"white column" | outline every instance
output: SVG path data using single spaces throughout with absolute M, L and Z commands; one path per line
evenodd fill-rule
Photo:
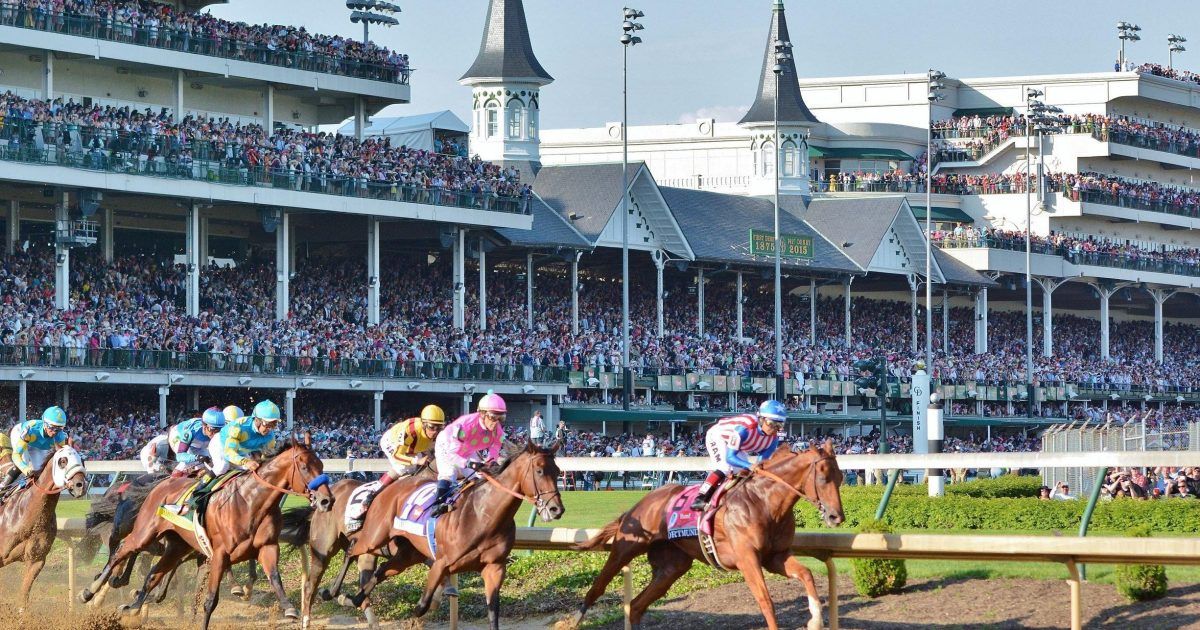
M 42 88 L 43 86 L 43 100 L 50 101 L 54 99 L 54 79 L 55 53 L 45 49 L 42 54 L 43 60 L 43 65 L 42 69 L 43 75 Z
M 364 137 L 366 122 L 365 103 L 363 97 L 356 97 L 354 104 L 354 128 L 355 138 L 361 141 Z
M 105 206 L 102 210 L 102 231 L 101 238 L 102 254 L 105 262 L 109 263 L 113 262 L 114 250 L 114 212 L 112 208 Z
M 199 282 L 200 270 L 199 249 L 200 213 L 196 203 L 192 200 L 189 204 L 186 216 L 185 237 L 186 271 L 186 311 L 189 316 L 197 316 L 199 312 Z
M 915 356 L 918 352 L 918 338 L 917 309 L 918 289 L 920 282 L 914 274 L 909 274 L 908 279 L 911 290 L 911 305 L 910 309 L 911 331 L 911 351 Z
M 368 322 L 372 325 L 378 325 L 380 321 L 380 287 L 381 283 L 380 268 L 380 221 L 378 217 L 368 217 L 367 232 L 367 250 Z
M 373 392 L 373 409 L 374 429 L 379 432 L 382 428 L 382 403 L 384 396 L 384 391 Z
M 268 83 L 264 88 L 263 97 L 263 127 L 268 135 L 273 134 L 274 124 L 275 94 L 273 85 Z
M 656 311 L 657 337 L 662 338 L 665 333 L 664 310 L 664 279 L 663 275 L 665 262 L 665 258 L 660 251 L 655 251 L 653 258 L 656 268 Z
M 15 199 L 9 201 L 9 209 L 7 219 L 8 223 L 7 226 L 8 238 L 7 251 L 10 255 L 15 253 L 16 248 L 20 241 L 20 202 Z
M 527 330 L 533 330 L 533 306 L 534 284 L 534 275 L 533 252 L 528 252 L 526 260 L 526 301 L 527 319 L 526 326 Z
M 189 389 L 190 403 L 190 408 L 193 410 L 200 411 L 200 397 L 199 395 L 200 391 L 200 387 L 193 387 Z
M 183 70 L 177 70 L 174 85 L 174 95 L 173 110 L 176 120 L 181 120 L 185 114 L 185 101 L 184 96 L 185 76 Z
M 168 399 L 170 388 L 169 386 L 158 386 L 159 408 L 159 420 L 158 424 L 159 428 L 167 428 L 169 421 L 167 415 Z
M 1061 283 L 1049 278 L 1039 280 L 1042 290 L 1043 348 L 1043 357 L 1053 357 L 1053 326 L 1052 319 L 1053 315 L 1052 306 L 1052 294 Z
M 275 319 L 280 321 L 286 319 L 290 310 L 290 279 L 292 271 L 292 262 L 291 257 L 292 247 L 290 213 L 281 210 L 279 222 L 276 228 L 276 298 Z
M 25 422 L 27 418 L 27 408 L 28 404 L 27 397 L 27 380 L 23 379 L 19 381 L 18 388 L 18 422 Z
M 703 337 L 705 329 L 704 326 L 704 318 L 705 296 L 704 289 L 705 281 L 703 268 L 699 268 L 697 274 L 697 280 L 698 314 L 697 329 L 699 336 Z
M 478 296 L 478 303 L 479 316 L 478 327 L 480 331 L 486 331 L 487 327 L 487 292 L 486 288 L 487 276 L 486 253 L 484 250 L 485 239 L 480 235 L 478 243 L 478 271 L 479 275 Z
M 1154 343 L 1155 361 L 1160 364 L 1164 361 L 1163 345 L 1164 333 L 1163 306 L 1165 302 L 1176 293 L 1176 291 L 1163 289 L 1150 289 L 1149 292 L 1154 302 Z
M 582 254 L 581 252 L 576 252 L 571 261 L 570 273 L 571 291 L 571 306 L 572 328 L 572 334 L 578 334 L 579 330 L 579 281 L 578 268 L 579 260 Z
M 294 389 L 288 389 L 286 392 L 286 429 L 291 432 L 295 427 L 295 399 L 298 391 Z
M 843 280 L 844 288 L 844 310 L 845 346 L 850 347 L 852 343 L 851 312 L 851 285 L 853 281 L 853 275 Z
M 1101 357 L 1106 360 L 1110 358 L 1110 335 L 1109 302 L 1112 293 L 1103 288 L 1100 288 L 1100 330 L 1101 328 L 1100 343 Z
M 70 306 L 69 302 L 70 296 L 70 247 L 65 244 L 58 244 L 56 239 L 55 290 L 55 308 L 66 311 Z M 55 209 L 56 215 L 56 231 L 64 232 L 69 230 L 69 193 L 62 192 Z
M 810 302 L 810 345 L 815 347 L 816 341 L 817 304 L 817 291 L 816 278 L 810 278 L 810 288 L 809 292 Z
M 61 401 L 60 405 L 65 409 L 69 410 L 70 406 L 70 382 L 65 382 L 62 386 L 61 397 Z
M 950 307 L 948 290 L 944 289 L 943 292 L 942 308 L 943 312 L 942 318 L 943 327 L 942 331 L 943 335 L 943 340 L 942 350 L 944 354 L 949 355 L 950 344 L 949 339 L 950 313 Z
M 465 230 L 456 227 L 453 249 L 453 283 L 452 287 L 453 293 L 453 325 L 458 330 L 463 330 L 465 326 L 465 312 L 464 308 L 465 288 Z
M 736 337 L 739 342 L 744 337 L 743 330 L 743 272 L 739 270 L 736 274 L 737 281 L 736 284 Z
M 986 287 L 978 289 L 975 302 L 975 354 L 984 354 L 988 352 L 988 328 L 987 315 L 988 291 Z
M 199 261 L 202 268 L 207 268 L 210 263 L 210 239 L 209 216 L 200 216 L 199 235 Z

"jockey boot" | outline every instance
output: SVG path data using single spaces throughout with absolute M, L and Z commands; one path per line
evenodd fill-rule
M 14 465 L 0 481 L 0 492 L 7 488 L 21 476 L 21 470 Z
M 398 478 L 393 471 L 386 471 L 379 480 L 378 486 L 374 491 L 369 493 L 364 497 L 363 504 L 364 511 L 373 501 L 376 496 L 385 488 Z
M 439 479 L 437 482 L 437 492 L 431 512 L 432 517 L 440 516 L 449 511 L 450 507 L 448 501 L 452 486 L 452 481 Z
M 694 511 L 703 511 L 706 507 L 709 500 L 715 491 L 725 479 L 725 475 L 723 471 L 718 471 L 711 471 L 699 489 L 696 499 L 690 507 Z

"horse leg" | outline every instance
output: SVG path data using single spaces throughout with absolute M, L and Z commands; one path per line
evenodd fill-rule
M 691 568 L 693 561 L 692 557 L 672 543 L 663 541 L 650 546 L 647 556 L 652 568 L 651 582 L 632 600 L 630 608 L 630 623 L 634 629 L 640 628 L 641 620 L 651 604 L 664 596 L 673 584 Z
M 807 626 L 808 630 L 820 630 L 823 625 L 821 604 L 814 579 L 810 570 L 788 552 L 784 552 L 769 558 L 765 568 L 772 573 L 799 580 L 805 587 L 810 612 L 812 616 Z M 829 578 L 836 579 L 836 575 Z
M 506 573 L 506 558 L 498 562 L 485 565 L 481 572 L 484 583 L 489 622 L 491 630 L 499 630 L 500 608 L 500 589 Z
M 449 568 L 449 564 L 439 559 L 434 561 L 429 570 L 425 589 L 416 606 L 413 612 L 413 616 L 419 618 L 424 616 L 430 609 L 435 591 L 439 588 L 450 574 Z
M 301 616 L 303 627 L 307 628 L 310 622 L 313 604 L 317 596 L 316 591 L 328 566 L 331 554 L 322 552 L 310 545 L 308 551 L 310 560 L 308 570 L 305 576 L 305 587 L 302 595 L 301 608 Z
M 148 523 L 142 529 L 133 531 L 122 540 L 115 555 L 111 555 L 105 566 L 89 586 L 82 591 L 79 596 L 81 602 L 87 603 L 106 581 L 108 582 L 114 571 L 125 566 L 125 562 L 131 562 L 137 554 L 151 544 L 158 536 L 157 527 L 152 527 L 153 523 Z
M 45 556 L 38 558 L 27 558 L 22 582 L 21 599 L 22 604 L 21 613 L 29 611 L 29 602 L 31 589 L 33 584 L 45 565 Z
M 218 554 L 209 559 L 208 591 L 204 604 L 204 613 L 201 625 L 201 630 L 208 630 L 212 614 L 216 607 L 219 600 L 220 585 L 224 574 L 230 567 L 229 557 L 223 554 Z
M 647 551 L 648 546 L 640 541 L 622 539 L 618 537 L 614 541 L 607 560 L 587 593 L 574 618 L 568 621 L 567 625 L 571 627 L 578 627 L 586 613 L 605 592 L 609 584 L 622 569 L 636 558 Z
M 320 595 L 323 601 L 329 601 L 339 596 L 349 569 L 352 563 L 350 557 L 346 556 L 339 574 L 329 588 L 322 590 Z M 361 567 L 366 561 L 367 556 L 359 556 L 358 563 Z M 374 563 L 374 558 L 370 557 L 370 562 Z M 373 570 L 373 564 L 370 569 Z
M 111 579 L 110 585 L 114 588 L 122 588 L 126 586 L 130 583 L 133 572 L 140 559 L 143 565 L 144 573 L 149 573 L 148 569 L 145 565 L 145 556 L 138 557 L 141 554 L 135 553 L 125 564 L 122 571 Z
M 763 568 L 757 554 L 757 550 L 751 549 L 738 549 L 735 557 L 739 558 L 737 568 L 743 573 L 746 583 L 758 604 L 767 624 L 769 630 L 778 630 L 778 626 L 774 608 L 763 574 Z
M 247 562 L 248 576 L 248 581 L 246 586 L 235 584 L 231 587 L 231 596 L 240 597 L 245 601 L 249 601 L 252 595 L 253 587 L 257 579 L 257 572 L 256 570 L 257 564 L 253 559 Z M 236 581 L 236 573 L 231 570 L 231 580 Z
M 259 549 L 258 560 L 261 564 L 270 584 L 274 590 L 284 617 L 295 620 L 300 618 L 300 614 L 290 602 L 285 591 L 278 568 L 279 550 L 277 544 L 269 544 Z
M 134 601 L 120 608 L 121 612 L 139 612 L 145 604 L 149 594 L 162 583 L 167 574 L 173 571 L 174 569 L 190 551 L 190 547 L 181 542 L 165 545 L 163 554 L 147 574 L 144 580 L 142 588 L 136 592 Z

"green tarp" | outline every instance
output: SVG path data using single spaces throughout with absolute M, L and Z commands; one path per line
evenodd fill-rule
M 810 157 L 834 159 L 870 159 L 879 160 L 883 159 L 905 161 L 915 161 L 914 157 L 898 149 L 859 147 L 822 147 L 810 146 L 809 153 Z
M 933 206 L 932 221 L 944 222 L 965 223 L 969 224 L 975 222 L 972 218 L 962 210 L 955 208 Z M 924 221 L 926 217 L 926 210 L 924 206 L 910 206 L 915 217 L 920 221 Z

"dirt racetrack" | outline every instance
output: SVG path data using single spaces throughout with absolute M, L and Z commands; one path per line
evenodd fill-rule
M 903 593 L 872 600 L 856 596 L 848 576 L 840 577 L 842 627 L 847 629 L 900 630 L 967 628 L 1069 628 L 1069 591 L 1064 581 L 1026 579 L 957 577 L 911 581 Z M 127 588 L 109 597 L 100 611 L 76 604 L 74 614 L 67 611 L 65 563 L 62 552 L 56 553 L 36 585 L 30 615 L 18 616 L 15 599 L 22 569 L 18 566 L 0 569 L 0 630 L 113 630 L 124 627 L 114 610 L 132 594 Z M 1085 583 L 1083 590 L 1085 627 L 1093 628 L 1200 628 L 1200 584 L 1172 584 L 1166 598 L 1154 602 L 1128 603 L 1108 583 Z M 643 626 L 648 630 L 709 630 L 756 629 L 765 627 L 745 585 L 736 583 L 663 600 L 651 610 Z M 245 630 L 249 628 L 300 628 L 299 624 L 280 620 L 272 597 L 261 581 L 250 604 L 230 596 L 225 588 L 212 626 L 220 630 Z M 799 584 L 774 579 L 769 583 L 782 628 L 804 627 L 809 617 Z M 195 621 L 169 602 L 151 609 L 151 615 L 142 627 L 153 630 L 177 630 L 194 627 Z M 617 591 L 615 587 L 589 619 L 605 630 L 619 630 L 624 627 L 613 612 Z M 362 619 L 342 611 L 316 619 L 313 628 L 356 630 L 367 628 Z M 551 627 L 559 616 L 525 619 L 503 618 L 502 627 L 514 630 L 531 630 Z M 446 630 L 446 623 L 384 622 L 384 629 L 424 627 L 430 630 Z M 460 625 L 465 630 L 487 627 L 476 619 Z M 820 591 L 825 593 L 825 577 L 816 575 Z M 77 587 L 83 587 L 86 570 L 80 569 Z

